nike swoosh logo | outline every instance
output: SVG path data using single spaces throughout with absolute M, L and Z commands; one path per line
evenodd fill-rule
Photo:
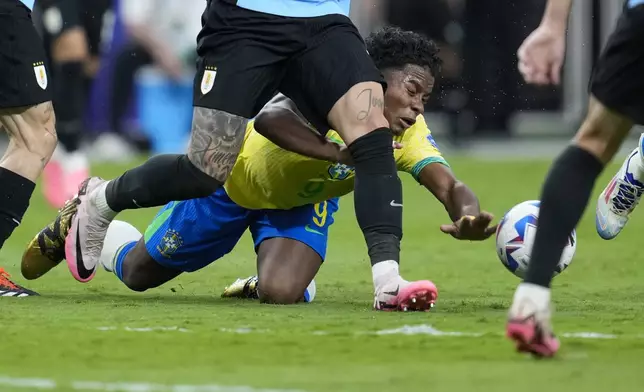
M 323 235 L 325 234 L 321 232 L 312 228 L 308 225 L 305 226 L 305 231 L 319 235 Z
M 90 278 L 94 271 L 94 269 L 90 270 L 86 269 L 83 261 L 81 249 L 81 243 L 79 225 L 80 227 L 80 219 L 76 228 L 77 232 L 76 237 L 76 261 L 78 273 L 79 277 L 84 280 Z
M 395 200 L 391 200 L 390 205 L 390 206 L 395 207 L 403 207 L 403 204 L 401 203 L 396 203 Z
M 399 287 L 398 285 L 395 291 L 388 292 L 384 292 L 384 294 L 392 296 L 397 296 L 399 293 Z
M 596 208 L 596 221 L 599 225 L 602 230 L 606 230 L 606 229 L 608 225 L 608 217 L 600 208 Z

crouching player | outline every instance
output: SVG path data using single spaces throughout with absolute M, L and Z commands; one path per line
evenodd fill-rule
M 310 129 L 290 100 L 278 95 L 248 127 L 241 153 L 224 188 L 205 198 L 169 203 L 158 214 L 144 235 L 110 226 L 101 258 L 104 268 L 112 272 L 131 290 L 142 291 L 161 285 L 184 272 L 196 271 L 230 252 L 247 228 L 251 231 L 258 257 L 259 297 L 262 301 L 287 304 L 299 301 L 325 258 L 328 234 L 338 207 L 338 197 L 352 192 L 354 176 L 349 154 L 336 132 L 328 131 L 325 139 Z M 385 28 L 369 37 L 367 44 L 369 52 L 389 83 L 385 98 L 385 114 L 398 143 L 395 158 L 399 170 L 410 173 L 444 205 L 454 223 L 443 227 L 443 231 L 459 239 L 484 240 L 494 233 L 495 228 L 489 226 L 493 216 L 480 210 L 476 196 L 463 183 L 457 181 L 440 153 L 422 116 L 424 103 L 430 96 L 440 65 L 435 44 L 420 35 L 395 28 Z M 428 310 L 437 298 L 437 288 L 429 281 L 408 282 L 400 276 L 397 263 L 377 263 L 373 271 L 375 294 L 374 308 L 380 310 Z M 61 211 L 54 222 L 45 227 L 32 241 L 25 252 L 22 263 L 23 275 L 29 279 L 36 279 L 64 259 L 65 238 L 77 204 L 73 199 Z M 280 145 L 294 152 L 290 152 L 269 141 L 261 133 L 277 136 Z

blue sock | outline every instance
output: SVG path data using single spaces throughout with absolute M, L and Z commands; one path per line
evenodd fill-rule
M 115 257 L 113 271 L 115 275 L 119 278 L 119 280 L 123 281 L 123 263 L 128 253 L 133 249 L 137 242 L 138 241 L 131 241 L 121 246 L 117 251 Z

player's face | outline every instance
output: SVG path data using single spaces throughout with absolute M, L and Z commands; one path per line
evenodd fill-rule
M 435 80 L 429 69 L 416 65 L 407 65 L 399 70 L 389 70 L 384 73 L 385 79 L 388 85 L 385 95 L 385 104 L 384 113 L 395 135 L 401 134 L 415 123 L 416 117 L 424 112 L 424 105 L 429 98 L 433 89 Z

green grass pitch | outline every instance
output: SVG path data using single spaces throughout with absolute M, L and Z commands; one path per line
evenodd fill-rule
M 510 343 L 503 337 L 505 315 L 518 279 L 503 268 L 496 256 L 492 239 L 482 243 L 459 242 L 439 232 L 439 225 L 448 221 L 447 215 L 430 194 L 405 175 L 404 237 L 401 270 L 406 279 L 432 279 L 439 287 L 438 305 L 431 313 L 378 313 L 373 311 L 371 274 L 362 237 L 353 217 L 352 197 L 343 198 L 331 235 L 328 259 L 316 279 L 318 291 L 315 303 L 292 306 L 268 306 L 253 302 L 218 298 L 223 287 L 237 278 L 254 274 L 254 253 L 248 237 L 244 238 L 232 254 L 199 272 L 185 275 L 162 287 L 142 294 L 128 291 L 115 277 L 101 270 L 90 284 L 78 284 L 63 265 L 28 286 L 40 292 L 43 297 L 22 299 L 0 298 L 0 391 L 74 390 L 133 391 L 251 391 L 272 389 L 314 391 L 497 391 L 640 391 L 644 380 L 644 261 L 639 247 L 643 242 L 644 224 L 637 212 L 625 232 L 613 241 L 602 241 L 594 230 L 594 208 L 590 207 L 578 229 L 578 250 L 572 265 L 554 282 L 555 328 L 559 334 L 589 332 L 615 335 L 609 339 L 562 337 L 563 347 L 558 359 L 538 361 L 515 353 Z M 453 157 L 450 161 L 457 175 L 476 191 L 484 208 L 499 217 L 517 202 L 537 198 L 548 163 L 544 161 L 513 161 L 493 162 Z M 27 216 L 0 254 L 0 263 L 18 280 L 22 247 L 54 214 L 36 191 Z M 379 335 L 375 332 L 404 327 L 426 325 L 440 331 L 471 333 L 476 336 Z M 157 210 L 127 212 L 118 219 L 129 220 L 142 231 Z M 125 167 L 97 166 L 94 173 L 109 178 L 119 174 Z M 616 167 L 612 165 L 599 181 L 591 206 Z

